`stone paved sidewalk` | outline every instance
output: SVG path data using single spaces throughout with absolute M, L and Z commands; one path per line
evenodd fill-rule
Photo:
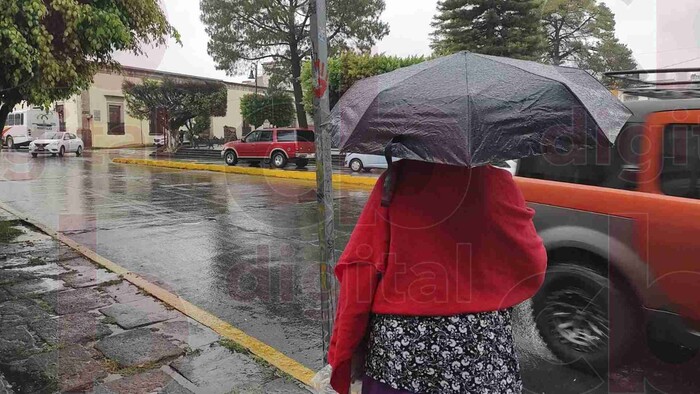
M 12 223 L 24 233 L 9 243 L 0 243 L 0 393 L 42 393 L 65 392 L 128 393 L 309 393 L 299 383 L 244 352 L 239 346 L 218 336 L 215 332 L 156 300 L 114 274 L 99 268 L 64 245 L 18 221 Z M 0 221 L 15 220 L 9 213 L 0 209 Z

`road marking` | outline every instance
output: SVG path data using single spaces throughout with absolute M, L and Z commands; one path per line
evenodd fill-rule
M 118 164 L 132 164 L 156 167 L 192 170 L 197 170 L 248 175 L 301 180 L 316 181 L 316 172 L 311 172 L 289 171 L 259 168 L 240 167 L 214 164 L 195 163 L 158 160 L 123 158 L 116 158 L 111 161 Z M 373 187 L 376 183 L 378 178 L 374 177 L 356 176 L 341 174 L 333 174 L 333 184 L 357 185 Z
M 71 248 L 96 264 L 123 277 L 127 281 L 189 317 L 210 328 L 223 337 L 231 340 L 246 348 L 253 354 L 259 357 L 283 372 L 291 376 L 309 387 L 315 372 L 276 349 L 253 337 L 206 311 L 178 296 L 148 281 L 136 274 L 100 255 L 94 251 L 15 209 L 0 201 L 0 208 L 27 222 L 41 230 L 50 236 Z

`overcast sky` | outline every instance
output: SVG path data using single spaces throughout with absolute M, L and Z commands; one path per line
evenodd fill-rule
M 643 68 L 688 67 L 700 67 L 700 0 L 604 0 L 616 15 L 617 28 L 616 33 L 618 38 L 632 49 L 637 61 Z M 182 35 L 182 46 L 172 43 L 166 48 L 150 50 L 149 58 L 119 57 L 123 64 L 153 69 L 232 80 L 240 80 L 246 77 L 228 77 L 224 72 L 216 70 L 213 61 L 206 51 L 208 38 L 199 17 L 198 1 L 188 0 L 166 0 L 169 19 Z M 376 51 L 401 56 L 430 54 L 430 34 L 432 30 L 430 24 L 436 11 L 437 0 L 386 0 L 386 10 L 382 17 L 390 25 L 391 33 L 377 45 Z

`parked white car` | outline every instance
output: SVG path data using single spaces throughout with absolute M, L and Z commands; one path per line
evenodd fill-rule
M 154 145 L 157 147 L 161 147 L 165 145 L 165 135 L 156 135 L 154 138 Z
M 53 156 L 63 156 L 67 153 L 71 152 L 75 152 L 77 156 L 81 156 L 84 148 L 84 142 L 73 133 L 65 132 L 49 132 L 44 134 L 29 144 L 29 151 L 32 157 L 36 157 L 40 154 L 50 154 Z
M 345 166 L 349 168 L 354 172 L 369 172 L 373 169 L 386 169 L 388 168 L 385 156 L 368 154 L 348 153 L 345 158 Z M 401 160 L 394 157 L 393 161 Z
M 23 145 L 27 145 L 38 136 L 50 132 L 59 132 L 60 127 L 58 114 L 54 111 L 46 111 L 37 107 L 23 109 L 10 113 L 6 120 L 5 126 L 2 131 L 2 143 L 6 145 L 9 149 L 13 149 Z

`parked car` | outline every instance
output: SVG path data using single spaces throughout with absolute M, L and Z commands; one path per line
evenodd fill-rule
M 262 129 L 254 131 L 245 136 L 242 140 L 225 143 L 221 153 L 227 165 L 236 165 L 238 161 L 243 160 L 257 163 L 268 161 L 276 168 L 283 168 L 292 161 L 299 169 L 307 166 L 310 160 L 315 158 L 315 151 L 314 134 L 312 130 L 287 128 L 280 128 L 276 129 Z
M 161 147 L 165 145 L 165 135 L 157 135 L 155 136 L 154 137 L 154 145 L 157 147 Z
M 75 152 L 76 156 L 81 156 L 84 148 L 84 144 L 82 140 L 73 133 L 63 132 L 49 132 L 43 134 L 37 139 L 33 141 L 29 144 L 29 151 L 32 157 L 36 157 L 40 154 L 50 154 L 53 156 L 63 156 L 69 152 Z
M 517 162 L 516 178 L 527 201 L 536 211 L 535 224 L 548 250 L 549 268 L 542 288 L 533 300 L 533 312 L 537 327 L 548 347 L 564 362 L 583 369 L 606 372 L 625 357 L 638 341 L 646 340 L 650 350 L 660 357 L 681 360 L 695 354 L 700 344 L 700 200 L 700 143 L 697 136 L 700 129 L 700 99 L 643 101 L 626 103 L 634 114 L 617 138 L 615 146 L 563 152 L 553 155 L 523 159 Z
M 345 158 L 345 166 L 355 172 L 369 172 L 373 169 L 388 169 L 386 158 L 380 155 L 376 155 L 353 153 L 348 153 Z
M 8 115 L 2 134 L 2 143 L 10 149 L 27 145 L 37 136 L 47 132 L 59 132 L 60 127 L 58 114 L 53 111 L 46 111 L 38 107 L 32 107 L 13 112 Z

